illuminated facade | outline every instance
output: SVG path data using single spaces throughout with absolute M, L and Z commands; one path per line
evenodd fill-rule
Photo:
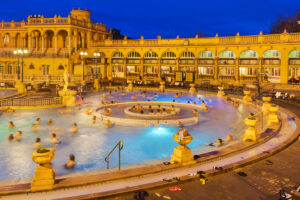
M 20 48 L 28 48 L 28 54 L 24 56 L 24 82 L 46 82 L 52 84 L 62 83 L 63 78 L 62 71 L 67 68 L 71 77 L 71 83 L 78 85 L 83 78 L 88 82 L 96 78 L 107 79 L 116 81 L 141 80 L 148 82 L 158 82 L 162 80 L 169 82 L 174 81 L 178 71 L 182 72 L 183 80 L 190 81 L 187 77 L 192 75 L 196 83 L 208 82 L 212 84 L 231 83 L 235 85 L 240 85 L 246 83 L 254 83 L 258 81 L 268 81 L 276 83 L 287 83 L 291 77 L 300 77 L 300 33 L 286 33 L 270 35 L 263 35 L 243 36 L 223 37 L 197 38 L 189 38 L 163 39 L 159 36 L 155 39 L 144 39 L 142 35 L 139 40 L 133 40 L 126 37 L 122 40 L 112 40 L 111 35 L 103 24 L 93 24 L 90 20 L 90 12 L 86 10 L 72 10 L 67 18 L 56 17 L 52 18 L 36 17 L 29 16 L 27 22 L 3 22 L 0 26 L 0 34 L 2 39 L 0 43 L 0 82 L 15 82 L 18 78 L 18 72 L 23 71 L 18 69 L 18 56 L 13 54 L 13 50 Z M 87 52 L 84 64 L 79 52 L 83 50 Z

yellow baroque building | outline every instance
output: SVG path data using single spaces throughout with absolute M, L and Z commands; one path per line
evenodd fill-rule
M 127 80 L 142 80 L 148 83 L 164 81 L 169 82 L 180 81 L 187 82 L 219 84 L 228 83 L 235 85 L 241 85 L 247 83 L 267 82 L 278 83 L 287 83 L 292 78 L 300 79 L 300 33 L 289 33 L 285 32 L 281 34 L 244 36 L 237 35 L 230 37 L 219 37 L 197 38 L 187 38 L 163 39 L 159 36 L 155 39 L 146 39 L 142 36 L 137 40 L 133 39 L 113 40 L 111 31 L 107 31 L 106 26 L 100 23 L 93 24 L 90 19 L 90 10 L 73 9 L 66 19 L 59 16 L 52 18 L 45 18 L 41 16 L 29 16 L 26 22 L 1 22 L 0 27 L 0 82 L 8 82 L 13 83 L 17 80 L 21 80 L 26 83 L 34 82 L 45 82 L 49 84 L 63 84 L 63 70 L 67 69 L 70 75 L 71 83 L 75 85 L 79 84 L 83 79 L 87 82 L 92 82 L 95 78 L 123 82 Z M 13 54 L 17 49 L 28 49 L 28 54 Z

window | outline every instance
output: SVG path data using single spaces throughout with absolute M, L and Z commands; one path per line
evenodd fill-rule
M 256 52 L 252 50 L 248 50 L 243 52 L 242 52 L 240 56 L 240 58 L 258 58 L 258 56 L 257 52 Z
M 300 58 L 300 51 L 293 50 L 295 51 L 290 52 L 289 57 L 290 58 Z
M 208 51 L 202 51 L 201 53 L 200 51 L 199 58 L 214 58 L 214 54 L 212 52 Z
M 264 70 L 265 74 L 266 72 L 268 76 L 279 77 L 280 75 L 280 67 L 265 67 Z
M 280 52 L 276 50 L 267 50 L 263 55 L 264 58 L 280 58 L 281 56 Z
M 214 68 L 212 67 L 198 67 L 198 74 L 201 75 L 213 75 L 214 73 Z
M 8 64 L 8 74 L 12 74 L 12 70 L 13 68 L 12 64 Z
M 193 53 L 188 51 L 181 53 L 180 58 L 183 59 L 190 59 L 195 57 Z
M 2 64 L 0 64 L 0 73 L 2 73 L 3 75 L 4 71 L 4 65 Z
M 257 74 L 257 68 L 255 67 L 241 67 L 240 66 L 239 71 L 240 76 L 256 76 Z
M 58 70 L 64 70 L 64 66 L 63 65 L 59 65 Z
M 158 66 L 144 66 L 144 73 L 147 74 L 157 74 L 158 72 Z
M 127 65 L 127 72 L 130 73 L 137 73 L 138 71 L 138 66 L 135 66 Z
M 219 57 L 222 58 L 235 58 L 236 56 L 234 52 L 232 51 L 224 51 L 220 53 Z
M 172 52 L 166 51 L 168 52 L 165 52 L 162 56 L 162 58 L 167 59 L 176 59 L 176 54 Z
M 164 74 L 174 73 L 175 69 L 175 67 L 167 66 L 161 66 L 161 73 Z
M 141 57 L 139 53 L 137 52 L 131 52 L 128 54 L 128 58 L 140 58 Z
M 144 55 L 144 58 L 153 58 L 157 59 L 158 57 L 157 53 L 150 51 L 148 52 Z
M 113 58 L 124 58 L 124 55 L 120 52 L 115 52 L 112 57 Z
M 29 69 L 35 69 L 34 65 L 32 63 L 29 67 Z
M 235 67 L 219 67 L 219 75 L 228 75 L 232 76 L 235 75 Z

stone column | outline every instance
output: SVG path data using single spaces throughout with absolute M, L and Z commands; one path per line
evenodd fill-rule
M 42 42 L 42 53 L 44 53 L 44 45 L 45 47 L 44 42 L 44 36 L 43 34 L 41 38 Z
M 127 78 L 127 58 L 124 58 L 124 67 L 123 69 L 124 73 L 124 77 L 126 81 Z
M 141 58 L 141 74 L 140 74 L 142 78 L 143 81 L 144 79 L 144 60 L 145 59 Z
M 176 58 L 176 70 L 174 71 L 179 71 L 179 65 L 180 59 L 178 58 Z
M 57 35 L 56 33 L 54 37 L 55 41 L 55 54 L 57 54 L 58 47 L 57 40 Z
M 217 82 L 218 78 L 218 57 L 215 57 L 215 61 L 214 72 L 214 78 Z
M 70 34 L 68 37 L 69 44 L 68 42 L 68 49 L 69 55 L 71 55 L 72 45 L 72 37 Z
M 158 61 L 158 78 L 160 82 L 161 80 L 161 58 L 159 58 Z
M 31 45 L 32 39 L 31 35 L 29 35 L 28 38 L 28 49 L 31 49 L 32 47 L 32 43 Z
M 235 69 L 235 81 L 238 82 L 239 82 L 239 78 L 240 80 L 239 75 L 239 58 L 236 58 Z
M 284 49 L 280 52 L 282 53 L 281 56 L 280 72 L 280 83 L 288 83 L 288 65 L 289 67 L 288 62 L 288 53 L 286 49 Z
M 197 68 L 198 70 L 198 57 L 196 57 L 195 60 L 195 67 L 194 71 L 195 83 L 197 79 L 198 81 L 198 75 L 197 70 L 198 72 Z

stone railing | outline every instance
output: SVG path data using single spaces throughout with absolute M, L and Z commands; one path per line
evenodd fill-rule
M 122 46 L 193 46 L 211 44 L 216 44 L 214 45 L 221 44 L 248 44 L 277 43 L 292 42 L 296 42 L 300 41 L 300 33 L 284 33 L 280 34 L 261 35 L 245 36 L 241 36 L 219 37 L 195 38 L 191 38 L 169 39 L 146 39 L 126 40 L 128 39 L 120 40 L 108 40 L 102 41 L 96 42 L 98 41 L 92 43 L 91 46 L 115 46 L 113 47 Z
M 61 97 L 52 97 L 50 98 L 16 98 L 0 100 L 0 107 L 21 106 L 40 106 L 57 105 L 62 104 L 62 100 Z

